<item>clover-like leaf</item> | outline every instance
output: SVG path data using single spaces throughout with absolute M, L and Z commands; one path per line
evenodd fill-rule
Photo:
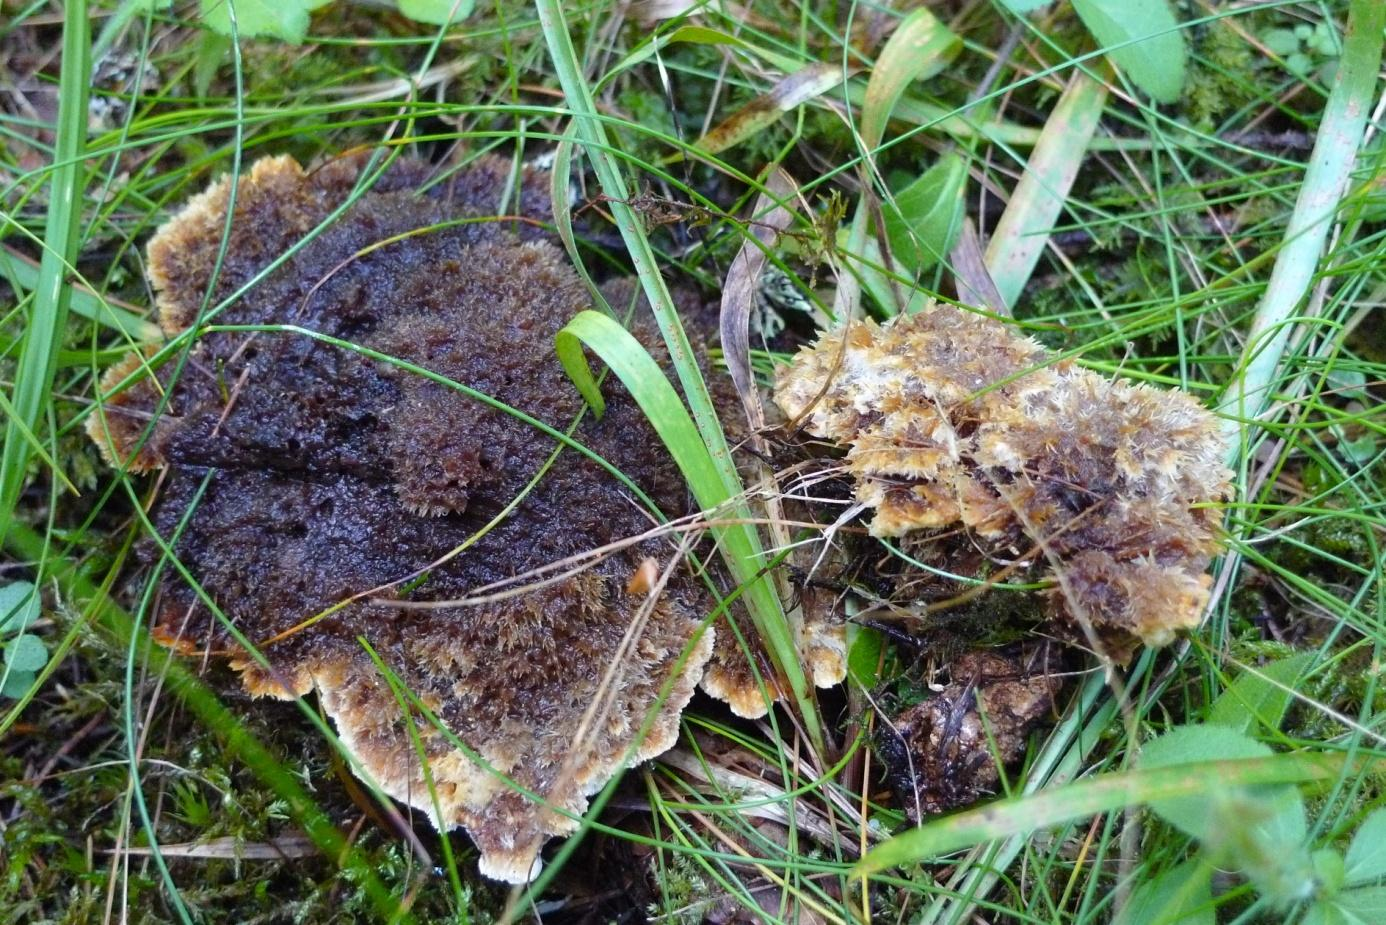
M 474 0 L 398 0 L 399 11 L 405 16 L 418 22 L 435 25 L 448 25 L 462 21 L 470 15 L 474 8 Z
M 41 612 L 40 600 L 35 585 L 26 581 L 16 581 L 0 588 L 0 633 L 12 633 L 25 630 L 39 619 Z
M 23 696 L 33 684 L 36 676 L 35 672 L 0 668 L 0 697 L 12 699 L 17 699 Z
M 28 672 L 36 672 L 48 662 L 48 649 L 38 636 L 26 633 L 16 637 L 5 646 L 4 661 L 11 671 Z
M 1345 882 L 1349 885 L 1358 885 L 1386 879 L 1386 809 L 1377 809 L 1365 819 L 1354 836 L 1346 854 L 1345 865 Z

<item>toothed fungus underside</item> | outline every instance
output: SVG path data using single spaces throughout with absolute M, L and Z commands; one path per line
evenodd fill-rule
M 1228 493 L 1230 473 L 1222 462 L 1225 446 L 1215 417 L 1187 394 L 1104 377 L 1053 355 L 996 320 L 950 307 L 938 306 L 882 324 L 859 320 L 826 332 L 779 371 L 774 399 L 786 415 L 810 433 L 846 448 L 845 467 L 854 480 L 856 500 L 873 513 L 869 532 L 881 538 L 942 536 L 962 526 L 981 547 L 1008 558 L 1019 549 L 1049 568 L 1056 630 L 1120 661 L 1128 658 L 1138 643 L 1159 646 L 1198 623 L 1209 596 L 1208 566 L 1218 547 L 1219 502 Z
M 251 693 L 288 698 L 316 691 L 347 748 L 386 793 L 421 810 L 441 827 L 465 826 L 481 851 L 481 872 L 512 883 L 531 879 L 546 838 L 571 832 L 591 795 L 620 770 L 674 745 L 678 718 L 714 651 L 714 631 L 698 632 L 711 604 L 704 582 L 680 565 L 654 604 L 625 586 L 647 557 L 667 565 L 677 545 L 666 537 L 623 546 L 593 566 L 470 604 L 411 610 L 390 602 L 452 602 L 544 566 L 646 533 L 655 522 L 630 490 L 592 459 L 566 448 L 507 517 L 502 510 L 525 491 L 559 443 L 527 422 L 412 370 L 292 331 L 201 331 L 176 382 L 173 361 L 150 373 L 146 354 L 134 354 L 107 372 L 102 393 L 132 378 L 89 422 L 89 431 L 110 462 L 137 471 L 168 467 L 151 519 L 166 541 L 178 535 L 175 554 L 229 621 L 264 653 L 268 670 L 243 650 L 184 580 L 165 578 L 153 626 L 156 637 L 183 650 L 225 653 Z M 503 205 L 509 166 L 486 158 L 437 181 L 430 165 L 402 158 L 360 192 L 364 158 L 343 158 L 307 172 L 289 157 L 258 160 L 238 184 L 224 260 L 212 284 L 233 184 L 224 178 L 196 197 L 149 242 L 149 266 L 163 331 L 170 339 L 196 324 L 209 284 L 216 325 L 292 324 L 406 362 L 487 395 L 562 432 L 579 416 L 583 403 L 554 356 L 554 334 L 591 299 L 560 251 L 534 222 L 494 219 L 500 212 L 542 220 L 550 212 L 545 179 L 527 174 Z M 671 519 L 691 512 L 681 475 L 634 402 L 611 376 L 604 418 L 585 417 L 572 437 L 623 471 Z M 493 770 L 479 766 L 422 716 L 413 715 L 438 800 L 437 814 L 400 702 L 357 638 L 363 637 L 408 690 Z M 668 360 L 646 308 L 631 330 L 660 363 Z M 272 271 L 264 271 L 355 195 L 345 212 Z M 629 306 L 635 287 L 618 280 L 608 291 L 614 304 Z M 719 690 L 764 712 L 758 692 Z M 716 658 L 745 661 L 731 639 Z M 538 805 L 500 776 L 546 800 Z

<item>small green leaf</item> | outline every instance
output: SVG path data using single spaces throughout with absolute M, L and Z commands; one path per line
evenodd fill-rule
M 1330 900 L 1323 901 L 1325 905 L 1330 905 L 1342 916 L 1341 920 L 1351 925 L 1379 925 L 1386 920 L 1386 887 L 1378 886 L 1346 890 Z
M 1073 0 L 1074 10 L 1108 55 L 1136 86 L 1161 103 L 1173 103 L 1180 97 L 1185 79 L 1187 47 L 1168 0 Z
M 1366 398 L 1367 375 L 1360 369 L 1335 366 L 1327 374 L 1326 379 L 1328 384 L 1338 396 L 1346 398 Z
M 193 67 L 193 87 L 199 98 L 205 99 L 210 91 L 211 84 L 222 64 L 227 58 L 231 48 L 230 38 L 209 30 L 204 32 L 194 52 Z
M 48 651 L 42 640 L 37 636 L 25 633 L 16 637 L 5 646 L 4 661 L 11 671 L 28 672 L 36 672 L 48 662 Z
M 1212 726 L 1228 727 L 1244 733 L 1251 733 L 1256 727 L 1258 722 L 1271 732 L 1278 729 L 1291 701 L 1296 684 L 1314 657 L 1313 653 L 1300 653 L 1255 669 L 1244 671 L 1214 702 L 1208 712 L 1207 723 Z
M 1344 882 L 1349 885 L 1357 885 L 1378 881 L 1386 877 L 1386 809 L 1377 809 L 1367 816 L 1354 836 L 1346 854 Z
M 293 44 L 301 43 L 306 36 L 309 23 L 309 10 L 320 4 L 312 4 L 299 0 L 200 0 L 204 19 L 210 28 L 223 35 L 232 35 L 232 8 L 235 15 L 235 34 L 240 40 L 264 36 L 274 37 Z
M 897 268 L 907 276 L 913 276 L 931 267 L 946 255 L 952 247 L 961 229 L 964 187 L 967 176 L 967 163 L 960 155 L 952 154 L 942 159 L 923 174 L 894 195 L 893 201 L 883 204 L 885 230 Z
M 1017 15 L 1025 15 L 1049 4 L 1053 0 L 1000 0 L 1001 4 L 1011 12 Z
M 41 616 L 41 606 L 38 593 L 34 585 L 26 581 L 16 581 L 0 588 L 0 631 L 6 634 L 23 631 L 35 623 Z
M 1151 808 L 1169 823 L 1196 838 L 1217 845 L 1227 844 L 1230 826 L 1245 838 L 1284 839 L 1297 846 L 1303 843 L 1305 826 L 1303 804 L 1296 789 L 1287 786 L 1253 788 L 1225 787 L 1212 788 L 1204 795 L 1151 801 Z M 1179 726 L 1143 746 L 1138 767 L 1145 769 L 1222 760 L 1267 757 L 1273 753 L 1269 747 L 1235 730 L 1220 726 Z M 1249 808 L 1261 817 L 1258 825 L 1248 825 L 1245 816 Z
M 1320 895 L 1331 896 L 1337 893 L 1345 884 L 1346 873 L 1343 855 L 1333 848 L 1325 848 L 1312 852 L 1311 857 L 1311 865 Z
M 881 654 L 884 646 L 884 635 L 874 628 L 853 623 L 847 623 L 848 649 L 848 671 L 853 681 L 869 691 L 879 681 L 879 670 Z
M 34 683 L 36 676 L 35 672 L 10 669 L 0 669 L 0 697 L 17 699 L 25 695 Z
M 398 0 L 399 11 L 405 16 L 418 22 L 434 25 L 447 25 L 461 22 L 473 12 L 475 0 Z
M 1180 864 L 1139 885 L 1133 893 L 1129 902 L 1113 920 L 1113 925 L 1215 925 L 1216 920 L 1211 893 L 1211 866 L 1196 858 Z
M 1263 43 L 1268 50 L 1281 57 L 1284 57 L 1299 51 L 1300 40 L 1293 30 L 1281 28 L 1274 28 L 1263 31 L 1260 36 Z

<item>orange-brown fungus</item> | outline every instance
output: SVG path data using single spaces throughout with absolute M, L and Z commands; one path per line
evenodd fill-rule
M 1218 501 L 1227 494 L 1230 474 L 1222 462 L 1224 446 L 1215 417 L 1187 394 L 1111 380 L 1054 357 L 997 321 L 946 306 L 882 324 L 859 320 L 824 334 L 779 373 L 775 398 L 783 412 L 813 434 L 847 448 L 845 467 L 854 478 L 856 501 L 874 512 L 869 531 L 877 537 L 953 537 L 966 527 L 965 541 L 1009 559 L 1016 551 L 1051 569 L 1056 630 L 1123 661 L 1139 642 L 1159 646 L 1199 621 L 1211 584 L 1205 571 L 1217 549 Z
M 537 870 L 537 853 L 549 836 L 571 832 L 590 795 L 622 768 L 668 749 L 713 645 L 713 632 L 696 633 L 710 606 L 701 582 L 680 566 L 647 614 L 652 560 L 662 573 L 676 549 L 666 538 L 628 545 L 588 569 L 533 580 L 477 603 L 414 610 L 390 602 L 453 602 L 542 566 L 647 532 L 654 522 L 635 495 L 600 464 L 570 448 L 529 488 L 559 442 L 516 416 L 377 356 L 396 358 L 496 399 L 561 431 L 575 421 L 583 403 L 554 356 L 553 335 L 591 300 L 559 249 L 533 224 L 493 219 L 499 211 L 539 218 L 549 211 L 543 182 L 527 177 L 502 205 L 509 169 L 487 160 L 434 183 L 432 167 L 400 160 L 361 193 L 363 160 L 343 159 L 309 172 L 287 157 L 259 160 L 237 186 L 228 245 L 207 305 L 231 301 L 213 319 L 217 325 L 290 324 L 373 351 L 371 355 L 288 331 L 203 331 L 175 382 L 171 361 L 109 400 L 91 420 L 90 433 L 113 462 L 138 470 L 168 466 L 152 520 L 194 579 L 240 633 L 262 649 L 268 670 L 251 657 L 183 580 L 165 580 L 154 625 L 157 637 L 181 648 L 228 653 L 250 691 L 284 698 L 314 690 L 364 774 L 444 827 L 465 826 L 480 849 L 482 872 L 521 883 Z M 223 179 L 193 201 L 152 239 L 148 256 L 163 328 L 170 338 L 196 323 L 217 262 L 232 185 Z M 644 416 L 612 377 L 603 419 L 585 418 L 573 438 L 618 467 L 671 518 L 691 510 L 684 483 Z M 413 718 L 429 766 L 427 780 L 396 695 L 357 639 L 363 637 L 393 672 L 489 770 L 419 715 Z M 277 269 L 264 271 L 356 193 L 355 202 Z M 664 363 L 663 348 L 650 320 L 636 318 L 634 334 Z M 105 391 L 146 366 L 140 355 L 110 370 Z M 541 805 L 509 785 L 501 775 L 548 802 Z M 502 510 L 529 489 L 508 517 Z

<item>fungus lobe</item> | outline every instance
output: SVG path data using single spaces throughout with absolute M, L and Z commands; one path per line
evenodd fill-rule
M 845 468 L 852 478 L 857 502 L 873 513 L 869 528 L 873 536 L 973 548 L 989 556 L 1047 565 L 1052 584 L 1052 629 L 1122 662 L 1138 644 L 1161 645 L 1198 622 L 1209 597 L 1210 579 L 1205 573 L 1218 547 L 1218 502 L 1228 494 L 1230 481 L 1217 419 L 1187 394 L 1109 379 L 1049 355 L 1041 346 L 989 318 L 942 305 L 882 324 L 859 320 L 825 333 L 779 372 L 774 400 L 791 420 L 846 450 Z
M 464 825 L 480 849 L 482 873 L 516 883 L 533 877 L 544 841 L 573 830 L 589 796 L 621 769 L 672 746 L 678 718 L 713 651 L 713 632 L 701 623 L 711 608 L 701 579 L 679 566 L 656 597 L 630 582 L 675 555 L 668 538 L 632 542 L 655 524 L 634 491 L 593 459 L 561 444 L 510 408 L 563 432 L 584 409 L 553 354 L 553 334 L 591 301 L 578 277 L 536 222 L 550 209 L 540 178 L 526 175 L 503 205 L 509 166 L 485 158 L 435 183 L 429 165 L 404 158 L 366 184 L 363 158 L 343 158 L 307 172 L 288 156 L 258 160 L 236 186 L 225 178 L 191 201 L 149 244 L 149 270 L 165 335 L 175 337 L 224 304 L 185 357 L 150 371 L 146 354 L 133 355 L 107 372 L 102 393 L 113 392 L 88 428 L 110 462 L 136 471 L 168 467 L 151 519 L 224 621 L 186 581 L 165 578 L 154 622 L 155 637 L 183 649 L 224 653 L 254 694 L 293 698 L 314 689 L 360 769 L 388 794 L 424 811 L 440 828 Z M 583 417 L 572 437 L 615 466 L 669 518 L 690 512 L 685 483 L 635 404 L 612 378 L 604 418 Z M 407 709 L 361 643 L 362 638 L 444 729 Z M 532 570 L 613 544 L 616 549 L 589 567 L 527 578 Z M 666 355 L 651 321 L 637 311 L 631 330 L 662 364 Z M 630 305 L 634 287 L 617 282 L 608 295 Z M 268 665 L 251 656 L 228 626 L 260 650 Z M 458 382 L 509 407 L 499 407 L 455 388 Z M 412 743 L 406 723 L 414 723 L 424 755 Z

